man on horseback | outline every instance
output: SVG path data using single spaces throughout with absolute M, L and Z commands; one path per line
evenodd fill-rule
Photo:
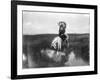
M 66 23 L 63 21 L 61 21 L 58 23 L 59 27 L 59 35 L 53 39 L 52 43 L 51 44 L 51 45 L 56 51 L 58 55 L 58 51 L 63 51 L 63 53 L 68 46 L 68 41 L 69 37 L 66 33 L 65 35 Z
M 60 63 L 60 61 L 63 65 L 64 60 L 65 62 L 67 58 L 66 57 L 66 50 L 68 46 L 68 40 L 69 38 L 67 34 L 65 34 L 66 30 L 65 32 L 66 28 L 66 23 L 62 21 L 61 21 L 58 23 L 59 27 L 59 32 L 58 36 L 53 39 L 51 43 L 51 48 L 49 49 L 42 49 L 41 52 L 42 53 L 47 56 L 55 62 Z

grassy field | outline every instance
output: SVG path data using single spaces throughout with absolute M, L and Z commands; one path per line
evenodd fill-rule
M 53 39 L 53 38 L 57 36 L 57 34 L 42 34 L 40 35 L 23 35 L 23 54 L 24 54 L 26 58 L 25 62 L 23 59 L 23 68 L 31 68 L 35 67 L 33 68 L 37 67 L 35 68 L 39 67 L 37 68 L 42 67 L 49 67 L 50 65 L 55 66 L 65 66 L 64 63 L 67 62 L 67 58 L 66 60 L 64 56 L 63 61 L 64 59 L 63 63 L 61 62 L 57 63 L 52 61 L 52 60 L 45 56 L 41 55 L 41 52 L 39 52 L 43 49 L 50 48 L 50 45 Z M 85 62 L 88 64 L 89 64 L 89 34 L 68 34 L 69 36 L 69 47 L 65 50 L 67 51 L 66 54 L 66 59 L 72 50 L 73 51 L 77 60 L 78 59 L 80 58 Z M 76 59 L 76 62 L 73 62 L 78 65 L 80 63 L 77 63 L 78 62 Z

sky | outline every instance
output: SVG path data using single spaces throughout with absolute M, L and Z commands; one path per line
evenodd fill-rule
M 25 35 L 29 35 L 44 34 L 58 34 L 59 27 L 58 24 L 59 21 L 63 21 L 66 22 L 67 26 L 66 31 L 66 33 L 81 33 L 79 34 L 85 33 L 89 33 L 90 21 L 89 21 L 90 19 L 89 14 L 81 13 L 66 13 L 68 12 L 64 13 L 61 13 L 57 12 L 59 13 L 51 12 L 39 12 L 29 11 L 31 12 L 27 11 L 23 11 L 23 34 Z

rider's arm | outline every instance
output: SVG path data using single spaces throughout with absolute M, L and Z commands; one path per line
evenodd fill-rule
M 64 34 L 66 35 L 66 40 L 70 39 L 69 38 L 68 34 Z

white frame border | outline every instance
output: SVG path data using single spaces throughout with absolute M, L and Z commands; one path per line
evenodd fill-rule
M 56 73 L 69 72 L 73 72 L 88 71 L 94 71 L 94 10 L 92 9 L 86 9 L 72 8 L 52 7 L 35 6 L 29 6 L 21 5 L 17 5 L 17 46 L 18 44 L 17 49 L 17 74 L 20 75 L 35 74 L 41 74 L 52 73 Z M 89 13 L 90 15 L 90 44 L 91 42 L 90 47 L 90 64 L 89 66 L 85 66 L 71 67 L 66 67 L 50 68 L 41 68 L 37 69 L 39 68 L 29 69 L 22 69 L 22 10 L 28 10 L 43 11 L 50 11 L 65 12 L 70 12 L 85 13 Z

